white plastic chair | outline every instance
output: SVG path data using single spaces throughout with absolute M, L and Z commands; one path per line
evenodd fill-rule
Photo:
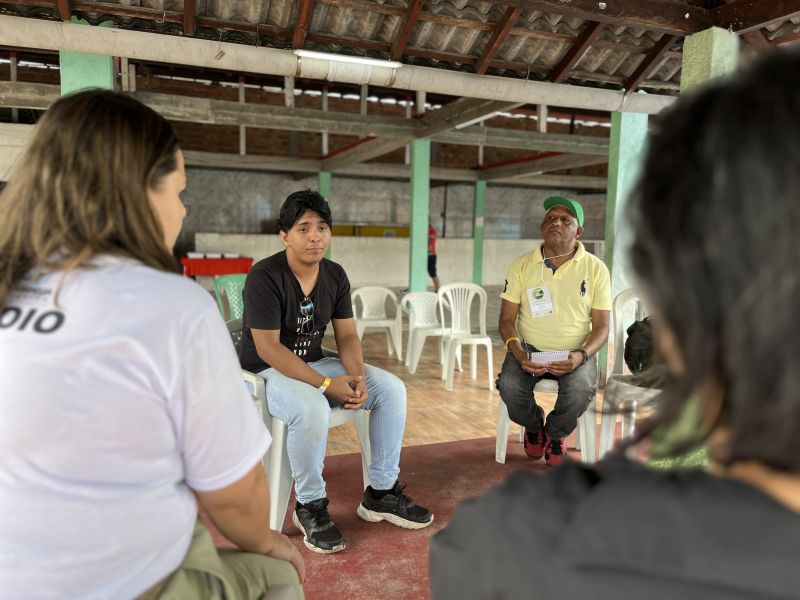
M 609 400 L 605 405 L 601 419 L 600 444 L 599 454 L 601 458 L 612 449 L 617 413 L 610 407 L 610 399 L 623 387 L 618 387 L 620 383 L 624 383 L 624 350 L 626 335 L 625 316 L 630 303 L 635 303 L 633 312 L 635 320 L 642 320 L 646 314 L 642 304 L 633 288 L 629 288 L 619 293 L 612 302 L 612 319 L 614 330 L 614 361 L 611 375 L 607 383 L 604 398 Z M 625 439 L 634 435 L 637 403 L 634 394 L 627 393 L 622 413 L 621 437 Z M 656 395 L 657 391 L 642 389 L 641 400 L 647 399 Z
M 576 435 L 576 449 L 581 450 L 581 458 L 583 462 L 592 463 L 596 461 L 596 441 L 595 402 L 593 401 L 584 413 L 579 417 Z M 496 462 L 504 464 L 506 456 L 509 431 L 511 422 L 505 402 L 500 397 L 498 407 L 498 412 L 496 442 Z M 550 379 L 541 379 L 534 388 L 534 392 L 558 393 L 558 381 Z M 524 433 L 524 427 L 520 427 L 519 440 L 522 444 Z
M 270 496 L 269 527 L 274 530 L 280 531 L 284 522 L 293 483 L 287 448 L 286 424 L 269 414 L 266 393 L 266 382 L 261 376 L 242 369 L 242 375 L 248 386 L 252 399 L 272 437 L 272 444 L 261 461 L 267 474 Z M 336 408 L 331 411 L 329 428 L 352 422 L 356 427 L 362 452 L 362 469 L 364 489 L 370 484 L 368 469 L 371 459 L 369 432 L 369 410 L 345 410 Z M 238 319 L 226 323 L 235 346 L 239 348 L 242 336 L 242 320 Z
M 353 291 L 351 297 L 354 317 L 358 336 L 361 340 L 367 329 L 385 329 L 387 333 L 387 351 L 389 355 L 393 355 L 392 342 L 398 359 L 402 361 L 402 312 L 396 296 L 392 290 L 384 287 L 369 286 L 359 288 Z M 395 310 L 395 316 L 391 318 L 387 316 L 386 307 L 387 300 L 394 304 Z M 357 310 L 358 306 L 357 299 L 361 304 L 361 312 Z
M 446 380 L 446 389 L 452 392 L 456 356 L 460 353 L 462 345 L 471 345 L 471 378 L 477 379 L 477 346 L 485 346 L 487 351 L 488 389 L 493 390 L 493 361 L 492 342 L 486 331 L 486 316 L 487 294 L 483 287 L 470 283 L 455 283 L 441 286 L 438 291 L 440 320 L 446 332 L 444 337 L 445 345 L 445 359 L 441 378 Z M 473 300 L 478 297 L 479 333 L 472 333 L 471 312 Z M 445 306 L 449 306 L 450 321 L 446 320 Z
M 409 327 L 405 364 L 408 368 L 410 374 L 415 374 L 427 337 L 434 336 L 439 336 L 439 350 L 440 364 L 444 365 L 444 342 L 443 338 L 444 330 L 438 317 L 438 295 L 433 292 L 411 292 L 402 297 L 400 304 L 403 310 L 408 313 Z

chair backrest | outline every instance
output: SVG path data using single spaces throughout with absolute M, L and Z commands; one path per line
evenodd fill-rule
M 243 298 L 243 292 L 246 278 L 246 274 L 229 274 L 231 275 L 216 276 L 213 280 L 214 290 L 221 313 L 226 320 L 242 318 L 244 305 Z
M 441 327 L 438 314 L 438 308 L 439 298 L 437 294 L 433 292 L 412 292 L 405 295 L 401 300 L 401 306 L 407 310 L 409 314 L 409 328 L 432 327 Z
M 358 319 L 385 319 L 389 318 L 386 312 L 386 301 L 388 297 L 394 305 L 396 310 L 399 310 L 399 305 L 395 293 L 388 288 L 376 286 L 366 286 L 358 288 L 352 292 L 351 297 L 354 316 Z M 360 314 L 356 300 L 360 299 L 361 309 Z
M 633 288 L 629 288 L 617 294 L 612 303 L 612 318 L 614 329 L 614 335 L 613 339 L 614 349 L 614 360 L 612 374 L 622 374 L 624 362 L 624 350 L 627 326 L 625 326 L 626 314 L 629 310 L 629 305 L 635 302 L 633 316 L 635 320 L 642 320 L 646 314 L 643 306 L 636 292 Z
M 438 291 L 439 303 L 439 312 L 442 325 L 449 329 L 451 335 L 468 335 L 472 333 L 471 312 L 473 300 L 478 297 L 479 333 L 486 336 L 486 316 L 487 296 L 486 292 L 481 286 L 471 283 L 454 283 L 441 286 Z M 449 323 L 445 317 L 445 307 L 449 307 L 450 317 Z
M 243 326 L 242 319 L 238 318 L 225 322 L 238 356 L 240 352 L 242 344 L 243 332 Z

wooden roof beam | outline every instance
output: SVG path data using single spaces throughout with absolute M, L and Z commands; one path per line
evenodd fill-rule
M 505 164 L 486 167 L 480 171 L 480 178 L 488 181 L 528 175 L 538 175 L 549 172 L 580 167 L 608 163 L 608 156 L 568 154 L 547 152 L 524 159 L 516 159 Z
M 777 21 L 783 21 L 793 18 L 800 17 L 800 0 L 774 0 L 767 2 L 756 0 L 738 0 L 716 8 L 712 11 L 714 25 L 742 34 L 760 29 Z
M 301 0 L 298 9 L 296 24 L 293 33 L 293 49 L 301 49 L 305 42 L 314 8 L 314 0 Z
M 69 21 L 71 18 L 71 13 L 70 0 L 56 0 L 56 4 L 60 18 L 65 21 Z
M 498 24 L 489 42 L 486 47 L 483 55 L 478 62 L 476 69 L 476 74 L 484 74 L 499 49 L 505 41 L 521 13 L 522 9 L 519 7 L 509 7 L 505 12 L 501 20 Z
M 662 58 L 675 40 L 675 36 L 664 34 L 651 49 L 628 79 L 624 82 L 624 87 L 627 92 L 634 92 L 641 82 L 651 75 Z
M 411 0 L 408 8 L 405 14 L 403 24 L 401 28 L 400 33 L 392 45 L 390 53 L 391 60 L 396 61 L 400 60 L 404 52 L 422 9 L 423 4 L 423 0 Z
M 591 45 L 592 41 L 598 37 L 602 31 L 603 24 L 598 22 L 589 22 L 557 66 L 551 71 L 551 81 L 554 83 L 560 83 L 568 77 L 571 70 L 580 60 Z
M 196 0 L 184 0 L 183 25 L 183 34 L 187 36 L 193 36 L 196 28 Z

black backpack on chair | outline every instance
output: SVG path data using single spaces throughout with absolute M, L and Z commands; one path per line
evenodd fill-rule
M 654 352 L 651 323 L 647 317 L 642 320 L 636 321 L 628 327 L 624 350 L 624 360 L 631 372 L 635 375 L 641 374 L 651 366 Z

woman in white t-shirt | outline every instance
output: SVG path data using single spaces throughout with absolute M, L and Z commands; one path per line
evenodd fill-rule
M 191 597 L 258 598 L 271 586 L 282 585 L 302 598 L 303 560 L 287 537 L 268 528 L 268 487 L 260 460 L 272 441 L 247 392 L 229 336 L 209 293 L 178 274 L 171 252 L 186 212 L 179 195 L 185 186 L 184 161 L 171 125 L 157 113 L 125 95 L 95 89 L 60 98 L 43 116 L 0 199 L 0 415 L 0 590 L 9 598 L 187 598 Z M 217 552 L 206 529 L 197 518 L 198 506 L 239 550 Z

